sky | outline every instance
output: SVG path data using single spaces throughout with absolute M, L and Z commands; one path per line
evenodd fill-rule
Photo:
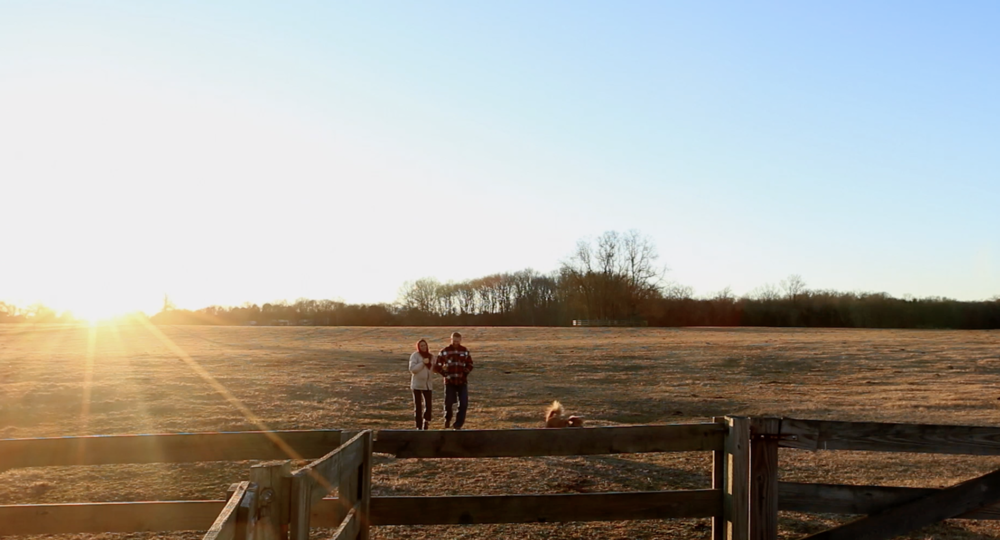
M 668 279 L 707 297 L 728 286 L 737 296 L 798 273 L 810 288 L 980 300 L 1000 295 L 1000 34 L 1000 2 L 936 2 L 544 2 L 45 2 L 8 0 L 0 5 L 0 214 L 5 231 L 0 256 L 0 300 L 94 313 L 159 308 L 166 293 L 179 308 L 330 297 L 350 302 L 393 302 L 404 282 L 426 277 L 457 281 L 526 268 L 553 272 L 579 242 L 608 231 L 638 230 L 656 245 Z

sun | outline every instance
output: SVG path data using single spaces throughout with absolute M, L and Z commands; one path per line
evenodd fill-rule
M 75 318 L 87 322 L 93 325 L 102 322 L 113 320 L 126 315 L 135 310 L 123 306 L 106 303 L 94 303 L 75 307 L 68 310 Z
M 70 313 L 74 319 L 87 322 L 93 325 L 118 319 L 140 312 L 152 314 L 151 306 L 143 305 L 139 297 L 118 291 L 102 290 L 100 294 L 76 294 L 60 303 L 61 310 Z

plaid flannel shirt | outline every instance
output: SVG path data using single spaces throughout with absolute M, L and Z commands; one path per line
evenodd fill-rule
M 463 346 L 450 345 L 441 350 L 435 365 L 434 371 L 442 375 L 446 384 L 455 385 L 462 385 L 467 384 L 467 374 L 473 370 L 473 361 L 468 349 Z

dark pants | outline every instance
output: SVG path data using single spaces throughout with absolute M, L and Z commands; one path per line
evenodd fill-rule
M 464 425 L 465 421 L 468 404 L 468 391 L 467 384 L 457 385 L 445 384 L 445 415 L 446 427 L 451 424 L 452 417 L 453 405 L 458 402 L 458 410 L 454 425 L 454 428 L 459 429 Z
M 430 421 L 432 417 L 432 391 L 428 390 L 418 390 L 414 389 L 413 392 L 415 419 L 416 429 L 428 429 Z

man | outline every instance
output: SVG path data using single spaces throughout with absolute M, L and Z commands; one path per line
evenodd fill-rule
M 468 349 L 461 345 L 462 335 L 455 331 L 451 336 L 451 345 L 441 350 L 434 367 L 434 372 L 441 374 L 444 378 L 445 388 L 445 429 L 452 427 L 453 405 L 458 401 L 458 410 L 453 429 L 461 430 L 465 422 L 468 403 L 467 375 L 473 370 L 473 361 Z

